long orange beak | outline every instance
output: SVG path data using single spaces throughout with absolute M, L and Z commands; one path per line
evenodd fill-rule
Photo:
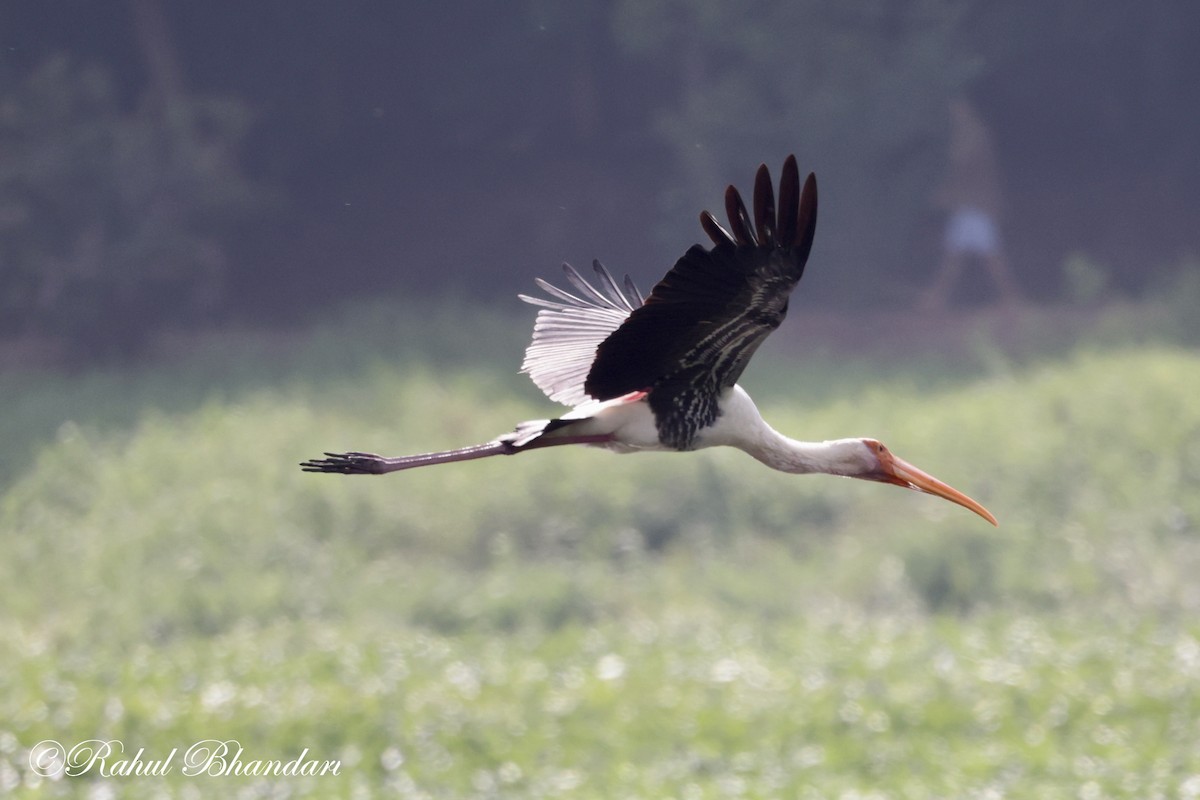
M 978 502 L 961 492 L 914 466 L 887 452 L 880 457 L 882 472 L 879 479 L 885 482 L 934 495 L 950 501 L 966 508 L 982 517 L 995 526 L 999 526 L 996 517 Z

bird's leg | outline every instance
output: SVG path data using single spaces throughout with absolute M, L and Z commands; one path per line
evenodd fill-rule
M 452 450 L 398 457 L 385 457 L 365 452 L 325 453 L 326 458 L 309 460 L 301 463 L 302 471 L 342 474 L 383 474 L 418 467 L 509 454 L 516 451 L 512 444 L 500 441 L 486 443 Z
M 385 457 L 365 452 L 325 453 L 325 458 L 308 460 L 300 463 L 302 471 L 309 472 L 353 475 L 358 474 L 377 475 L 424 466 L 470 460 L 499 455 L 511 455 L 530 449 L 572 444 L 600 444 L 611 440 L 611 435 L 605 434 L 537 438 L 519 446 L 503 439 L 453 450 L 398 457 Z

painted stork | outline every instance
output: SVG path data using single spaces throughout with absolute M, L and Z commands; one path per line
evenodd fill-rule
M 801 186 L 796 160 L 790 155 L 784 163 L 777 206 L 767 165 L 759 166 L 754 187 L 753 223 L 735 186 L 725 190 L 728 231 L 706 210 L 699 219 L 714 247 L 692 246 L 645 298 L 627 276 L 622 287 L 597 260 L 592 284 L 567 264 L 563 271 L 575 294 L 538 279 L 536 284 L 552 298 L 519 297 L 540 308 L 522 369 L 550 399 L 573 408 L 555 419 L 522 422 L 513 430 L 479 446 L 394 458 L 361 452 L 329 453 L 300 465 L 304 471 L 345 474 L 383 474 L 412 468 L 523 452 L 551 446 L 582 444 L 624 453 L 644 451 L 689 451 L 716 446 L 735 446 L 775 470 L 791 473 L 823 473 L 882 482 L 932 494 L 965 507 L 996 525 L 996 518 L 975 500 L 897 457 L 873 438 L 851 438 L 820 442 L 796 441 L 777 432 L 763 420 L 751 397 L 736 383 L 756 349 L 785 318 L 790 293 L 802 276 L 813 241 L 817 207 L 816 179 L 811 173 Z

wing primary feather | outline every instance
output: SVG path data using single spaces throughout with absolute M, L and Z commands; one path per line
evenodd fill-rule
M 549 294 L 562 300 L 568 304 L 573 305 L 589 305 L 588 301 L 582 299 L 566 291 L 559 288 L 539 277 L 534 279 L 537 286 Z M 571 269 L 568 265 L 564 264 L 565 269 Z
M 718 247 L 726 245 L 731 246 L 737 245 L 732 236 L 717 220 L 709 211 L 703 211 L 700 216 L 700 221 L 703 228 L 714 244 Z
M 576 294 L 557 287 L 542 279 L 535 279 L 536 285 L 549 296 L 544 298 L 520 294 L 521 299 L 540 308 L 535 320 L 532 340 L 527 348 L 521 368 L 551 400 L 575 406 L 590 399 L 583 386 L 593 363 L 598 345 L 610 336 L 632 313 L 635 300 L 640 306 L 642 297 L 630 280 L 626 279 L 627 293 L 622 293 L 616 280 L 597 262 L 593 262 L 598 278 L 591 283 L 569 264 L 563 265 L 566 281 Z
M 630 276 L 626 274 L 624 282 L 626 292 L 630 298 L 636 300 L 636 306 L 639 307 L 645 303 L 645 297 L 635 284 Z
M 741 197 L 736 188 L 730 184 L 727 188 L 725 195 L 726 212 L 736 241 L 738 245 L 753 246 L 757 245 L 750 223 L 749 216 Z
M 776 238 L 775 198 L 769 170 L 765 164 L 761 164 L 756 175 L 754 194 L 753 200 L 755 225 L 759 243 L 765 246 L 778 246 L 779 242 Z
M 603 307 L 614 307 L 613 301 L 604 295 L 584 279 L 574 267 L 564 263 L 563 268 L 564 273 L 569 282 L 586 298 L 596 305 Z
M 599 277 L 599 289 L 590 283 L 574 268 L 566 263 L 562 264 L 566 278 L 579 292 L 580 296 L 568 292 L 541 278 L 534 279 L 537 286 L 555 299 L 549 299 L 518 293 L 519 299 L 532 305 L 557 311 L 596 309 L 617 312 L 626 315 L 644 302 L 644 297 L 629 276 L 625 277 L 624 291 L 604 266 L 595 260 L 593 266 Z
M 778 218 L 779 229 L 778 233 L 780 245 L 787 247 L 793 247 L 796 243 L 800 196 L 800 188 L 799 173 L 796 160 L 794 155 L 789 155 L 784 164 L 780 184 Z
M 531 305 L 556 310 L 561 310 L 570 307 L 566 304 L 520 293 L 517 298 Z
M 797 230 L 794 245 L 798 252 L 798 257 L 802 263 L 808 258 L 814 238 L 817 215 L 817 185 L 815 174 L 810 173 L 806 180 L 800 197 L 799 210 L 796 219 Z
M 632 311 L 634 307 L 630 298 L 623 294 L 619 286 L 609 271 L 599 260 L 595 259 L 592 264 L 601 287 L 611 300 L 614 306 L 623 310 Z

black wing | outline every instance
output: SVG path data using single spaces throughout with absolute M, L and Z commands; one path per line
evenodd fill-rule
M 715 245 L 710 251 L 698 245 L 691 247 L 627 319 L 600 344 L 583 388 L 590 397 L 605 400 L 647 389 L 661 429 L 679 427 L 678 435 L 670 434 L 675 444 L 686 445 L 695 431 L 711 423 L 716 415 L 716 399 L 722 389 L 734 385 L 758 346 L 785 318 L 790 293 L 802 276 L 814 236 L 817 206 L 816 177 L 810 174 L 801 189 L 796 159 L 790 155 L 783 166 L 777 210 L 768 167 L 760 165 L 755 182 L 753 227 L 738 191 L 731 185 L 725 193 L 726 209 L 732 233 L 724 229 L 707 210 L 701 216 L 701 224 Z

